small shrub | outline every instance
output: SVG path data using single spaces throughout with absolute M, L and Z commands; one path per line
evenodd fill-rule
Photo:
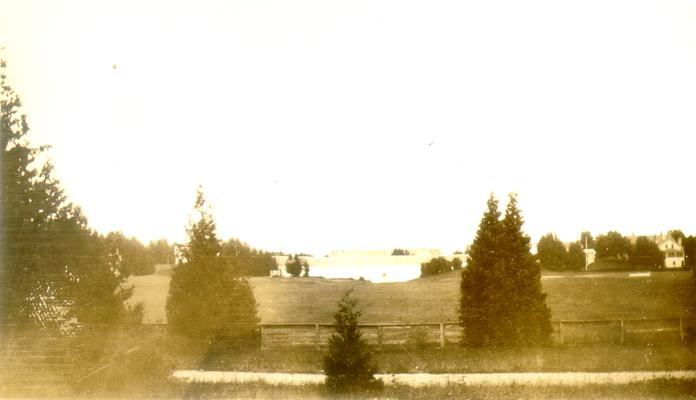
M 380 391 L 383 387 L 383 382 L 374 377 L 377 367 L 372 361 L 372 355 L 357 325 L 357 320 L 361 312 L 356 309 L 356 300 L 351 297 L 352 289 L 345 293 L 339 303 L 339 309 L 335 315 L 336 331 L 329 339 L 329 353 L 324 359 L 323 365 L 326 376 L 326 387 L 329 393 L 347 393 Z

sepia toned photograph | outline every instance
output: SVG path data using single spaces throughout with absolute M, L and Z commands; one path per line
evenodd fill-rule
M 696 0 L 515 1 L 303 0 L 0 0 L 0 399 L 696 399 Z

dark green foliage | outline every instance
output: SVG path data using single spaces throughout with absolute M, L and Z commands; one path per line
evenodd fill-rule
M 523 222 L 514 194 L 510 196 L 504 219 L 500 220 L 497 200 L 491 195 L 487 203 L 487 209 L 482 218 L 475 240 L 471 246 L 467 266 L 462 272 L 460 312 L 460 320 L 464 328 L 463 344 L 474 346 L 510 346 L 540 344 L 546 344 L 549 340 L 551 331 L 550 312 L 545 302 L 546 295 L 541 291 L 540 270 L 530 252 L 530 240 L 521 230 Z
M 277 269 L 277 264 L 275 259 L 271 253 L 266 252 L 252 248 L 247 244 L 238 239 L 230 239 L 222 245 L 221 255 L 239 276 L 269 276 L 271 271 Z
M 293 256 L 289 256 L 285 264 L 286 270 L 291 276 L 295 277 L 299 277 L 302 272 L 303 266 L 302 262 L 297 254 Z
M 110 232 L 106 237 L 109 247 L 109 252 L 117 258 L 120 262 L 120 269 L 126 276 L 133 275 L 147 275 L 155 272 L 155 262 L 150 251 L 139 241 L 135 237 L 127 238 L 120 232 Z
M 628 238 L 623 237 L 621 234 L 615 231 L 611 231 L 604 235 L 599 235 L 595 240 L 596 260 L 609 264 L 613 264 L 618 266 L 627 265 L 628 261 L 628 257 L 631 251 L 631 244 Z
M 152 241 L 148 244 L 147 249 L 150 254 L 150 256 L 155 264 L 163 264 L 174 265 L 175 261 L 175 257 L 174 246 L 169 244 L 166 239 L 160 239 L 156 241 Z
M 181 249 L 185 262 L 175 268 L 170 284 L 166 308 L 168 321 L 171 331 L 193 339 L 217 343 L 247 340 L 253 338 L 258 321 L 256 303 L 251 287 L 246 279 L 238 277 L 234 270 L 220 255 L 221 245 L 215 233 L 215 224 L 205 204 L 202 193 L 199 187 L 195 207 L 199 217 L 196 222 L 191 221 L 187 229 L 190 242 Z
M 567 253 L 564 244 L 552 233 L 548 233 L 540 238 L 537 244 L 537 252 L 536 256 L 540 266 L 542 269 L 561 270 L 566 269 L 567 263 Z
M 675 229 L 668 231 L 668 235 L 672 237 L 676 242 L 680 243 L 684 242 L 683 241 L 686 237 L 684 233 L 680 230 L 678 229 Z
M 583 249 L 593 249 L 594 247 L 594 239 L 592 235 L 589 231 L 583 231 L 580 236 L 580 240 L 579 241 Z
M 585 265 L 585 256 L 582 245 L 579 241 L 577 242 L 571 243 L 566 254 L 566 265 L 569 270 L 574 270 L 576 271 L 584 269 Z
M 0 322 L 14 324 L 31 323 L 46 327 L 59 327 L 73 316 L 83 323 L 113 323 L 124 310 L 123 302 L 130 296 L 130 291 L 119 287 L 126 277 L 108 253 L 104 239 L 89 229 L 80 208 L 68 202 L 59 183 L 52 175 L 52 166 L 48 163 L 41 165 L 37 160 L 49 147 L 33 147 L 28 144 L 29 127 L 26 116 L 21 114 L 21 100 L 9 85 L 5 73 L 5 62 L 0 59 L 0 160 L 2 172 L 0 194 L 1 198 L 0 231 Z
M 684 239 L 682 243 L 684 250 L 686 261 L 686 266 L 690 268 L 696 267 L 696 236 L 689 236 Z
M 451 262 L 443 257 L 432 258 L 430 261 L 421 264 L 421 277 L 435 275 L 451 271 L 455 269 L 460 269 L 462 265 L 462 261 L 458 258 L 454 258 Z
M 629 257 L 629 261 L 632 267 L 637 267 L 660 268 L 664 266 L 664 260 L 665 256 L 663 252 L 660 250 L 658 245 L 645 236 L 639 236 L 636 240 L 632 247 L 631 252 Z
M 326 377 L 326 385 L 329 393 L 348 393 L 381 390 L 384 383 L 374 377 L 377 367 L 372 361 L 372 355 L 357 325 L 357 320 L 361 313 L 356 307 L 357 301 L 351 297 L 351 289 L 343 295 L 338 305 L 338 310 L 334 315 L 336 326 L 336 332 L 329 338 L 329 354 L 325 356 L 323 364 Z
M 408 250 L 399 248 L 395 248 L 392 252 L 391 255 L 394 256 L 399 256 L 410 255 L 410 253 Z

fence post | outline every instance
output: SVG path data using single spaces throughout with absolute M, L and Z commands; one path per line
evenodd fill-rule
M 559 338 L 560 344 L 564 344 L 563 327 L 563 321 L 560 321 L 558 322 L 559 326 Z
M 623 345 L 625 342 L 625 333 L 624 324 L 624 320 L 621 320 L 620 322 L 621 344 Z
M 685 339 L 685 337 L 683 322 L 683 317 L 681 317 L 679 318 L 679 322 L 680 338 L 683 343 Z
M 260 325 L 260 348 L 263 349 L 264 349 L 264 326 L 262 325 Z
M 315 324 L 315 342 L 317 350 L 321 349 L 320 348 L 320 328 L 319 324 Z
M 377 325 L 377 341 L 378 347 L 380 347 L 381 348 L 383 344 L 383 336 L 382 327 L 381 325 Z
M 444 323 L 440 323 L 439 327 L 440 329 L 440 348 L 444 348 L 445 344 L 444 325 Z

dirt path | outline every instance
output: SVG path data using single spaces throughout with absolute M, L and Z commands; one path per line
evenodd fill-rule
M 592 373 L 575 372 L 561 373 L 489 373 L 467 374 L 376 374 L 388 385 L 405 385 L 414 387 L 433 386 L 445 386 L 449 384 L 479 385 L 484 386 L 509 385 L 547 386 L 555 385 L 572 386 L 581 386 L 595 384 L 626 384 L 657 379 L 671 378 L 676 379 L 696 379 L 696 370 L 683 371 L 620 372 Z M 172 379 L 187 382 L 222 383 L 243 383 L 260 382 L 273 385 L 278 384 L 292 385 L 313 384 L 322 384 L 325 378 L 323 374 L 281 373 L 264 373 L 221 371 L 178 370 L 173 373 Z

